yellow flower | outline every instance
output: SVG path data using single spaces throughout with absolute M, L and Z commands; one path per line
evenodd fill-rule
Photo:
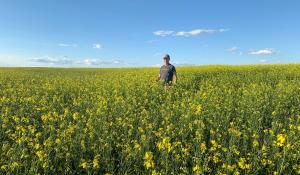
M 61 142 L 61 141 L 58 137 L 55 141 L 56 144 L 60 144 Z
M 184 153 L 182 154 L 187 154 L 188 152 L 188 148 L 183 148 L 180 150 Z
M 152 159 L 152 152 L 146 152 L 144 156 L 144 160 L 147 160 Z
M 228 130 L 230 134 L 232 134 L 234 136 L 239 138 L 242 134 L 242 132 L 234 128 L 229 128 Z
M 200 146 L 201 153 L 204 153 L 206 151 L 206 147 L 205 143 L 201 143 Z
M 89 167 L 89 166 L 88 162 L 84 162 L 80 164 L 80 168 L 81 167 L 85 169 Z
M 222 164 L 222 168 L 227 170 L 231 172 L 233 172 L 235 168 L 235 165 L 232 165 L 224 163 Z
M 6 171 L 8 170 L 8 165 L 2 165 L 1 168 L 1 170 Z
M 159 173 L 155 170 L 154 169 L 151 173 L 151 175 L 161 175 L 161 173 Z
M 272 161 L 271 160 L 263 159 L 262 158 L 261 162 L 264 166 L 272 164 Z
M 147 170 L 148 169 L 152 167 L 152 163 L 150 161 L 146 161 L 145 163 L 144 161 L 144 164 Z
M 37 151 L 36 154 L 38 157 L 41 162 L 47 155 L 48 154 L 46 154 L 42 151 Z
M 78 117 L 78 112 L 75 112 L 75 114 L 74 112 L 72 116 L 74 120 L 77 120 L 79 116 Z
M 44 169 L 48 168 L 48 163 L 46 162 L 43 163 L 43 167 Z
M 253 147 L 257 147 L 259 144 L 260 143 L 256 140 L 254 140 L 253 143 Z
M 234 175 L 240 175 L 240 172 L 236 171 L 235 170 Z
M 152 159 L 153 159 L 153 155 L 152 152 L 146 152 L 143 159 L 144 159 L 144 165 L 146 168 L 147 169 L 154 168 L 154 163 Z
M 40 144 L 35 144 L 34 148 L 38 150 L 40 148 Z
M 11 168 L 14 169 L 20 165 L 16 162 L 14 162 L 11 164 Z
M 246 164 L 246 162 L 245 158 L 240 158 L 240 162 L 239 160 L 238 165 L 241 169 L 245 170 L 243 169 L 249 169 L 250 167 L 250 165 L 248 164 Z
M 278 147 L 283 147 L 286 140 L 286 135 L 284 134 L 279 134 L 278 133 L 277 138 L 276 142 L 277 141 L 276 143 Z
M 264 144 L 262 147 L 262 151 L 265 152 L 267 151 L 267 148 Z
M 135 143 L 134 148 L 135 149 L 139 151 L 141 150 L 141 145 L 137 143 Z
M 170 142 L 170 138 L 168 137 L 164 137 L 166 138 L 163 138 L 162 142 L 158 142 L 157 145 L 158 149 L 161 150 L 167 150 L 167 152 L 170 152 L 172 148 L 171 146 L 172 146 Z
M 93 162 L 93 168 L 95 168 L 95 169 L 99 168 L 99 163 L 98 159 L 94 159 Z
M 202 111 L 202 106 L 200 104 L 196 106 L 195 109 L 195 113 L 196 115 L 200 115 Z
M 220 153 L 216 153 L 213 157 L 213 161 L 214 163 L 218 163 L 219 161 L 219 159 Z
M 218 145 L 216 141 L 215 140 L 211 140 L 211 145 L 212 145 L 210 149 L 210 151 L 215 151 L 218 147 Z
M 213 147 L 217 147 L 217 144 L 215 140 L 211 140 L 211 143 Z
M 202 171 L 201 172 L 201 167 L 198 165 L 197 165 L 193 167 L 193 170 L 194 174 L 199 175 L 200 175 Z

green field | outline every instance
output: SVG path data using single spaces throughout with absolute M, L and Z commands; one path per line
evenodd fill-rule
M 167 174 L 300 174 L 300 64 L 284 65 L 206 66 L 177 68 L 178 83 L 166 92 L 155 80 L 159 70 L 158 68 L 89 69 L 79 68 L 66 69 L 60 68 L 0 68 L 0 174 Z

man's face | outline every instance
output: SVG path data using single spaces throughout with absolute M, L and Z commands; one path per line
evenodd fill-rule
M 164 58 L 163 61 L 165 65 L 169 64 L 169 59 L 168 58 Z

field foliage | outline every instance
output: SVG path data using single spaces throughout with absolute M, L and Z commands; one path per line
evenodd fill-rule
M 177 67 L 178 83 L 166 91 L 155 80 L 158 73 L 158 68 L 99 69 L 27 68 L 0 68 L 0 174 L 157 174 L 300 174 L 300 65 L 269 65 L 219 66 Z

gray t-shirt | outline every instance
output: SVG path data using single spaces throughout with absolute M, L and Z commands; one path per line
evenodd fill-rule
M 176 69 L 173 65 L 169 64 L 170 65 L 165 65 L 161 66 L 160 71 L 160 77 L 161 81 L 165 81 L 163 82 L 167 83 L 173 80 L 173 76 L 175 72 L 176 74 Z

